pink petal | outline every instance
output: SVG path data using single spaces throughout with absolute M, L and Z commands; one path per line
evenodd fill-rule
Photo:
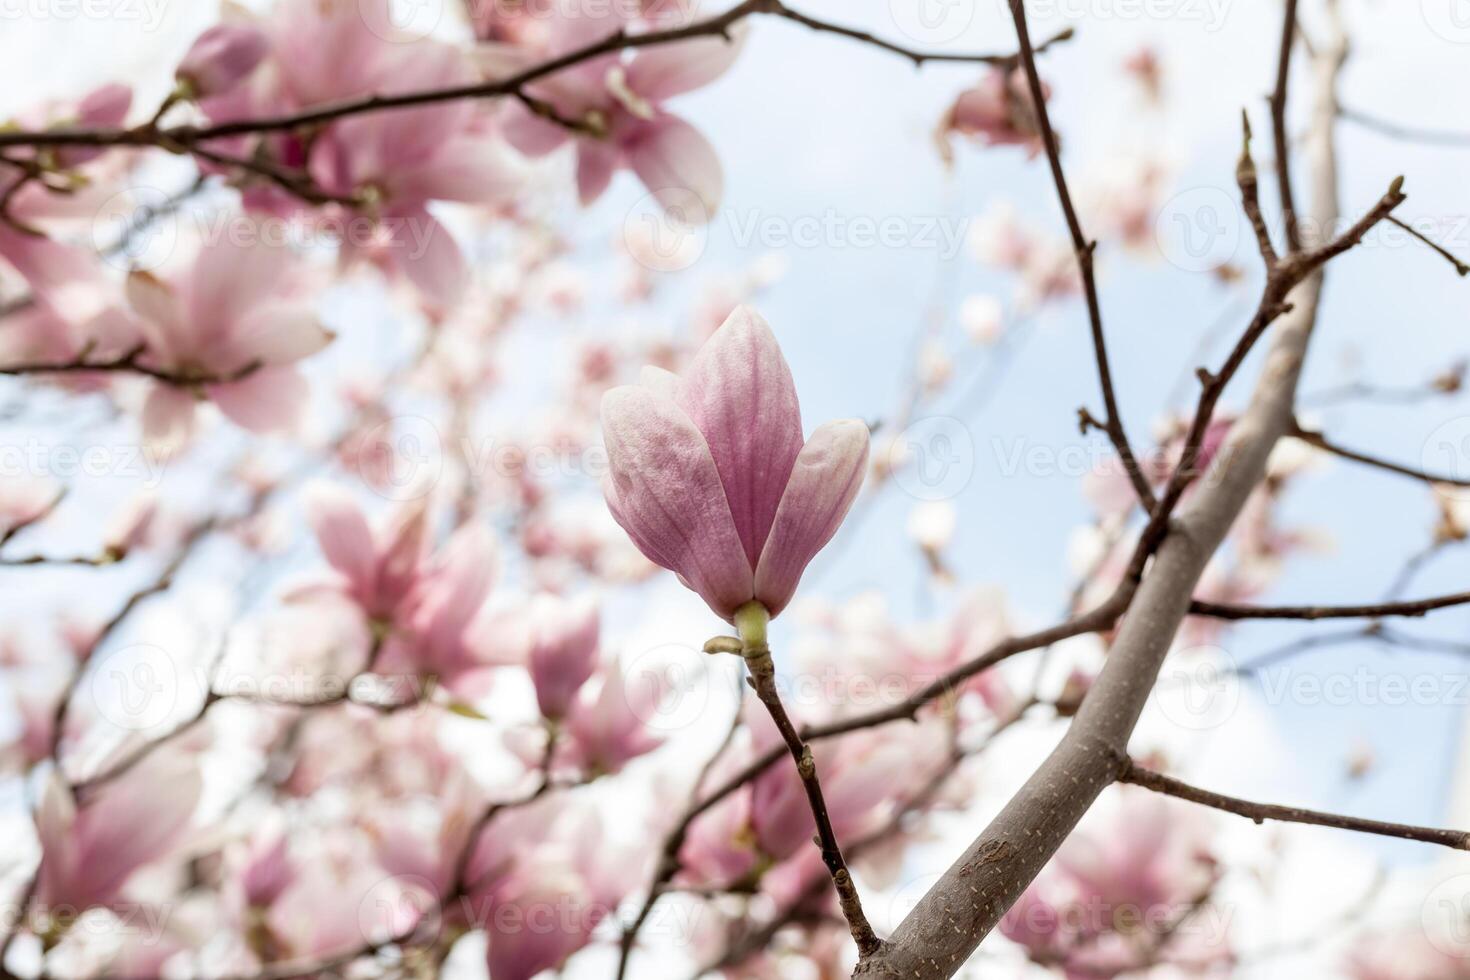
M 537 115 L 519 104 L 514 104 L 506 110 L 500 130 L 509 145 L 526 156 L 537 157 L 549 154 L 567 143 L 570 137 L 564 128 Z
M 593 203 L 607 190 L 617 166 L 618 154 L 614 146 L 604 141 L 593 139 L 584 139 L 578 141 L 577 170 L 577 183 L 580 203 L 585 207 Z
M 391 183 L 393 196 L 402 200 L 444 200 L 488 204 L 506 200 L 518 190 L 522 183 L 512 155 L 507 153 L 500 144 L 482 134 L 460 134 L 444 142 L 428 160 L 393 175 Z
M 869 434 L 866 425 L 858 420 L 841 420 L 827 423 L 816 430 L 799 454 L 756 570 L 756 595 L 774 616 L 787 606 L 808 563 L 834 535 L 862 486 L 869 451 Z
M 175 752 L 155 757 L 130 772 L 126 777 L 107 784 L 80 809 L 74 833 L 83 855 L 79 872 L 91 900 L 102 903 L 117 895 L 134 871 L 164 856 L 180 844 L 179 833 L 189 824 L 201 795 L 202 781 L 195 758 Z
M 192 433 L 195 410 L 195 398 L 187 391 L 170 385 L 160 384 L 155 386 L 146 399 L 142 413 L 142 422 L 145 441 L 151 446 L 165 450 L 177 449 L 186 443 Z
M 549 595 L 539 595 L 533 600 L 532 611 L 534 637 L 529 654 L 528 665 L 542 715 L 547 718 L 560 719 L 566 715 L 582 685 L 590 678 L 595 668 L 599 640 L 600 620 L 597 604 L 586 597 L 571 602 Z
M 255 371 L 240 381 L 205 386 L 207 395 L 227 417 L 241 427 L 254 432 L 269 432 L 292 428 L 300 416 L 310 393 L 306 380 L 296 369 L 289 367 L 273 367 Z
M 164 282 L 144 271 L 134 271 L 126 278 L 125 290 L 129 304 L 138 317 L 140 329 L 153 355 L 169 362 L 189 353 L 188 333 L 184 323 L 181 305 L 175 292 Z
M 752 569 L 756 566 L 803 442 L 798 398 L 790 371 L 767 321 L 746 306 L 737 307 L 699 352 L 679 383 L 677 402 L 703 435 L 718 471 L 740 540 Z
M 264 245 L 263 236 L 243 234 L 240 242 L 231 234 L 202 248 L 192 269 L 187 313 L 194 333 L 206 337 L 217 335 L 220 325 L 228 325 L 280 290 L 287 281 L 294 261 L 294 254 L 288 247 Z
M 627 83 L 632 91 L 648 100 L 657 101 L 701 88 L 724 74 L 738 57 L 749 32 L 742 23 L 732 30 L 733 40 L 712 37 L 644 49 L 633 58 L 627 70 Z
M 322 327 L 314 313 L 304 306 L 273 304 L 255 310 L 242 319 L 234 336 L 229 360 L 236 362 L 227 370 L 239 369 L 251 364 L 275 366 L 293 363 L 320 351 L 333 340 L 334 335 Z
M 727 618 L 752 597 L 752 577 L 709 446 L 688 416 L 672 401 L 635 386 L 623 386 L 605 393 L 602 403 L 603 430 L 609 456 L 609 503 L 614 516 L 648 558 L 679 574 L 718 613 Z
M 390 227 L 392 242 L 392 257 L 396 265 L 432 305 L 441 310 L 451 309 L 463 294 L 469 280 L 469 271 L 463 255 L 452 234 L 426 210 L 418 210 L 395 216 Z
M 316 484 L 309 490 L 306 503 L 306 515 L 327 561 L 359 590 L 365 594 L 371 590 L 376 566 L 375 546 L 371 529 L 364 515 L 350 496 L 340 488 L 329 484 Z
M 723 177 L 719 159 L 712 145 L 693 127 L 677 117 L 666 115 L 636 129 L 625 145 L 633 170 L 666 210 L 677 213 L 685 221 L 692 224 L 706 224 L 719 206 L 723 190 Z

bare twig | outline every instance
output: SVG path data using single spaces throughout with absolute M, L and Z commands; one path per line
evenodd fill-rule
M 1470 275 L 1470 266 L 1463 262 L 1445 248 L 1405 222 L 1393 216 L 1389 216 L 1387 220 L 1405 231 L 1450 263 L 1461 278 Z
M 1460 850 L 1470 850 L 1470 833 L 1459 831 L 1423 827 L 1359 818 L 1300 808 L 1252 802 L 1208 791 L 1143 767 L 1132 760 L 1126 760 L 1119 781 L 1251 819 L 1258 824 L 1268 820 L 1313 825 L 1434 844 Z
M 1305 430 L 1298 424 L 1294 424 L 1292 435 L 1298 439 L 1325 452 L 1368 466 L 1428 483 L 1462 487 L 1470 487 L 1470 479 L 1438 473 L 1433 473 L 1403 464 L 1397 463 L 1341 446 L 1331 441 L 1321 433 Z
M 1086 238 L 1071 197 L 1060 158 L 1060 149 L 1050 121 L 1044 90 L 1035 61 L 1035 55 L 1024 16 L 1016 13 L 1021 0 L 1011 0 L 1012 13 L 1016 22 L 1021 66 L 1025 71 L 1029 93 L 1058 198 L 1066 222 L 1085 295 L 1096 365 L 1107 417 L 1101 426 L 1107 434 L 1145 511 L 1153 511 L 1156 502 L 1153 490 L 1143 473 L 1127 437 L 1119 407 L 1108 354 L 1094 270 L 1094 254 L 1097 243 Z
M 741 653 L 748 671 L 751 685 L 770 716 L 793 760 L 811 809 L 823 862 L 827 868 L 838 896 L 839 905 L 861 956 L 867 956 L 879 947 L 879 942 L 863 909 L 861 900 L 831 823 L 812 751 L 788 715 L 777 688 L 774 663 L 765 636 L 763 620 L 756 640 L 744 635 Z M 758 613 L 762 620 L 766 612 L 761 608 Z
M 1256 606 L 1223 604 L 1196 600 L 1189 609 L 1192 614 L 1227 620 L 1271 619 L 1276 620 L 1312 620 L 1358 618 L 1378 618 L 1391 616 L 1422 617 L 1435 610 L 1470 604 L 1470 591 L 1413 601 L 1404 601 L 1357 605 Z

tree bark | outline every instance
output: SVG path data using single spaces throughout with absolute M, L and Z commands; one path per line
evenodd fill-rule
M 1276 333 L 1247 409 L 1231 429 L 1227 443 L 1171 525 L 1123 621 L 1105 666 L 1061 743 L 993 821 L 940 878 L 875 955 L 863 959 L 854 977 L 931 980 L 953 976 L 1046 864 L 1100 794 L 1126 768 L 1128 742 L 1206 566 L 1265 472 L 1269 455 L 1280 438 L 1291 430 L 1298 381 L 1316 318 L 1324 274 L 1320 267 L 1288 295 L 1293 308 L 1274 327 Z M 1346 55 L 1346 40 L 1337 29 L 1332 37 L 1324 37 L 1312 63 L 1315 93 L 1307 151 L 1312 200 L 1306 215 L 1309 233 L 1334 229 L 1339 217 L 1336 164 L 1332 142 L 1337 74 Z

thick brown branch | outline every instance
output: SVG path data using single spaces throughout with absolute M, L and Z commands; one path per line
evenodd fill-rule
M 1359 818 L 1300 808 L 1247 801 L 1202 789 L 1143 767 L 1129 759 L 1118 778 L 1120 782 L 1132 784 L 1160 793 L 1248 818 L 1259 824 L 1268 820 L 1313 825 L 1434 844 L 1460 850 L 1470 850 L 1470 832 L 1423 827 Z

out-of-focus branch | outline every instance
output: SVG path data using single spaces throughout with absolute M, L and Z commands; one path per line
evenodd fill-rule
M 1452 265 L 1458 275 L 1462 278 L 1470 274 L 1470 266 L 1463 262 L 1444 247 L 1410 225 L 1394 216 L 1390 215 L 1387 220 L 1392 224 L 1400 228 L 1425 245 Z
M 1160 793 L 1245 817 L 1259 824 L 1268 820 L 1320 826 L 1439 845 L 1459 850 L 1470 850 L 1470 833 L 1459 831 L 1415 826 L 1360 818 L 1300 808 L 1247 801 L 1202 789 L 1140 766 L 1136 761 L 1128 760 L 1118 778 L 1120 782 L 1132 784 Z
M 89 359 L 89 352 L 84 352 L 74 360 L 55 362 L 42 361 L 0 365 L 0 375 L 16 376 L 46 374 L 107 373 L 127 373 L 145 376 L 161 383 L 177 387 L 195 387 L 208 384 L 225 384 L 242 380 L 260 369 L 260 363 L 251 362 L 233 371 L 221 374 L 181 372 L 151 366 L 141 361 L 147 352 L 146 347 L 138 346 L 119 356 L 105 360 L 95 361 Z
M 295 113 L 206 125 L 156 126 L 150 123 L 130 128 L 81 128 L 0 132 L 0 147 L 33 146 L 155 147 L 193 153 L 202 143 L 236 136 L 316 128 L 352 116 L 467 99 L 525 98 L 528 85 L 607 54 L 707 37 L 730 37 L 731 29 L 752 16 L 765 15 L 794 22 L 819 32 L 835 34 L 902 56 L 917 64 L 934 63 L 1013 65 L 1017 56 L 918 50 L 880 39 L 868 33 L 798 13 L 778 0 L 744 0 L 723 13 L 674 28 L 634 34 L 621 29 L 604 38 L 522 70 L 504 78 L 456 86 L 353 99 L 322 105 Z M 1041 47 L 1071 38 L 1071 31 L 1064 31 Z
M 1343 107 L 1339 113 L 1340 118 L 1381 134 L 1396 139 L 1448 147 L 1470 147 L 1470 132 L 1457 131 L 1410 126 L 1365 112 Z

